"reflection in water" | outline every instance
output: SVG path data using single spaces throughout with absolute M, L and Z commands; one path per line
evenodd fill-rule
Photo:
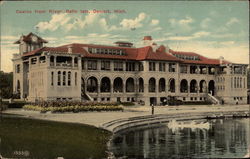
M 167 127 L 166 125 L 158 128 L 151 128 L 138 130 L 134 130 L 115 135 L 111 143 L 110 149 L 117 157 L 138 158 L 165 158 L 170 157 L 174 158 L 187 157 L 231 157 L 233 158 L 246 156 L 247 149 L 250 145 L 249 128 L 249 118 L 247 119 L 225 119 L 209 120 L 210 125 L 210 129 L 197 128 L 193 128 L 193 132 L 190 128 L 184 127 L 181 129 L 177 129 L 173 130 Z

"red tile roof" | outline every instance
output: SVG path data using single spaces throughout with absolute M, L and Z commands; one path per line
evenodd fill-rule
M 24 34 L 23 37 L 23 41 L 28 42 L 32 42 L 32 36 L 36 36 L 38 38 L 38 42 L 41 43 L 42 42 L 43 43 L 47 43 L 49 42 L 36 35 L 31 32 L 30 34 L 29 32 L 29 34 L 25 36 Z M 20 40 L 16 40 L 18 41 L 14 42 L 14 44 L 20 44 Z
M 131 60 L 141 60 L 139 61 L 146 60 L 168 61 L 177 61 L 182 63 L 197 64 L 209 64 L 216 65 L 220 64 L 220 60 L 218 59 L 211 59 L 203 56 L 196 53 L 190 52 L 184 52 L 174 51 L 170 49 L 169 48 L 169 53 L 166 52 L 166 48 L 162 45 L 154 52 L 151 46 L 147 46 L 140 48 L 130 48 L 126 47 L 108 46 L 102 45 L 86 44 L 82 44 L 74 43 L 72 44 L 64 45 L 57 47 L 45 47 L 23 54 L 23 56 L 31 56 L 33 55 L 42 53 L 44 51 L 49 51 L 52 55 L 54 52 L 59 53 L 68 53 L 68 47 L 72 47 L 72 53 L 76 54 L 80 54 L 88 58 L 99 58 L 110 59 Z M 126 54 L 127 55 L 117 55 L 89 53 L 85 48 L 90 48 L 88 47 L 93 48 L 114 49 L 120 49 L 125 50 Z M 175 57 L 174 54 L 179 54 L 193 56 L 198 56 L 200 60 L 185 60 Z M 232 62 L 230 62 L 225 60 L 223 60 L 223 64 L 227 64 Z
M 208 64 L 219 65 L 220 63 L 220 59 L 216 59 L 208 58 L 204 56 L 200 55 L 196 53 L 190 52 L 174 51 L 171 49 L 169 49 L 169 51 L 171 54 L 180 55 L 196 56 L 199 56 L 197 57 L 201 60 L 183 60 L 183 63 L 196 64 Z M 222 62 L 222 64 L 229 64 L 232 63 L 228 61 L 223 59 Z

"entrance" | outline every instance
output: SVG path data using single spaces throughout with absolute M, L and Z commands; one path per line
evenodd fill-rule
M 156 105 L 157 104 L 157 100 L 156 97 L 150 97 L 150 107 L 152 105 Z
M 214 96 L 215 92 L 215 85 L 214 87 L 215 83 L 213 80 L 210 80 L 209 82 L 208 89 L 209 93 Z

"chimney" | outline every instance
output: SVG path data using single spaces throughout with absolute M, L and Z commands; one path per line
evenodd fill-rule
M 152 37 L 150 36 L 144 36 L 143 40 L 143 44 L 146 46 L 153 44 L 152 43 Z
M 220 65 L 224 64 L 223 63 L 224 57 L 222 56 L 219 57 Z
M 68 48 L 68 53 L 72 54 L 72 45 L 69 45 Z
M 153 52 L 156 52 L 157 48 L 157 44 L 156 43 L 152 43 L 151 48 L 152 46 Z

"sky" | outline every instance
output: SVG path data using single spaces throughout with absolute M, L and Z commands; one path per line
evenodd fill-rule
M 195 52 L 210 58 L 218 58 L 222 56 L 227 60 L 236 63 L 249 63 L 249 10 L 247 1 L 144 1 L 102 1 L 96 2 L 90 1 L 86 2 L 78 1 L 46 1 L 36 2 L 25 1 L 21 2 L 15 1 L 0 1 L 1 24 L 1 70 L 7 72 L 11 72 L 13 68 L 11 59 L 14 53 L 18 53 L 18 45 L 13 43 L 20 38 L 21 34 L 26 35 L 31 32 L 36 34 L 49 41 L 45 46 L 57 46 L 72 43 L 86 43 L 112 45 L 117 41 L 128 41 L 133 43 L 137 47 L 141 47 L 143 37 L 147 35 L 152 35 L 153 41 L 160 45 L 164 45 L 174 50 L 179 51 Z M 71 10 L 71 12 L 66 12 L 66 10 Z

